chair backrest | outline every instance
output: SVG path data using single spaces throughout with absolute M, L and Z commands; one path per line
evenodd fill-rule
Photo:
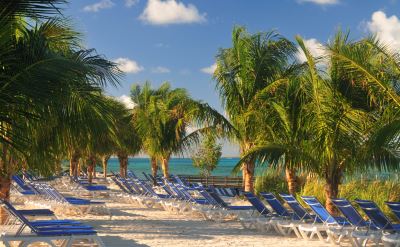
M 128 190 L 115 176 L 111 176 L 112 181 L 123 191 L 126 193 L 130 193 L 129 194 L 132 192 Z
M 281 216 L 290 216 L 290 214 L 287 210 L 282 204 L 275 196 L 275 194 L 262 192 L 260 194 L 266 201 L 277 214 Z
M 143 175 L 146 179 L 147 180 L 150 182 L 154 182 L 153 181 L 145 172 L 142 172 Z
M 221 190 L 224 191 L 225 195 L 229 197 L 233 197 L 233 194 L 225 188 L 223 187 L 222 186 Z
M 227 208 L 229 207 L 227 203 L 216 193 L 212 190 L 210 189 L 206 189 L 206 190 L 215 201 L 223 207 Z
M 18 212 L 18 211 L 12 204 L 5 200 L 1 199 L 0 198 L 0 202 L 9 213 L 18 219 L 23 223 L 29 227 L 32 231 L 37 232 L 37 230 L 29 221 L 26 217 Z
M 379 228 L 383 230 L 393 230 L 393 227 L 391 223 L 387 217 L 373 201 L 367 200 L 356 199 L 355 201 L 365 213 L 372 222 Z
M 196 188 L 201 195 L 206 199 L 209 204 L 219 207 L 221 207 L 221 205 L 216 201 L 215 200 L 205 189 L 204 187 L 198 187 Z
M 385 202 L 387 206 L 388 206 L 398 219 L 399 221 L 400 219 L 400 202 Z
M 300 219 L 310 219 L 312 218 L 307 212 L 300 204 L 295 198 L 295 197 L 289 194 L 279 194 L 280 196 L 288 205 L 293 211 L 296 216 Z
M 346 218 L 352 225 L 359 227 L 364 227 L 368 226 L 368 224 L 362 217 L 359 213 L 351 204 L 347 199 L 343 198 L 338 198 L 334 199 L 331 199 L 332 202 Z
M 311 196 L 302 196 L 303 201 L 308 205 L 317 216 L 323 223 L 332 224 L 338 224 L 338 223 L 335 219 L 325 208 L 315 197 Z
M 22 178 L 17 175 L 13 175 L 12 178 L 13 181 L 23 190 L 31 190 L 31 189 L 25 182 Z
M 265 206 L 253 193 L 249 192 L 245 192 L 244 195 L 247 199 L 258 212 L 262 215 L 267 215 L 271 213 Z

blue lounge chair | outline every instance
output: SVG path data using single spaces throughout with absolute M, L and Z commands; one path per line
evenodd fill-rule
M 393 232 L 400 233 L 400 224 L 393 224 L 387 217 L 373 201 L 367 200 L 356 199 L 355 201 L 365 213 L 378 229 L 380 229 L 385 232 Z
M 330 241 L 334 244 L 339 244 L 344 237 L 348 236 L 351 231 L 348 230 L 351 225 L 345 218 L 341 217 L 335 217 L 330 214 L 325 208 L 315 197 L 311 196 L 302 196 L 303 201 L 308 205 L 315 214 L 318 219 L 318 224 L 316 221 L 310 224 L 303 224 L 299 226 L 299 230 L 302 235 L 304 239 L 311 239 L 316 235 L 320 240 L 325 242 Z M 327 237 L 326 240 L 323 236 L 323 233 L 327 233 Z
M 318 218 L 314 215 L 309 214 L 306 210 L 296 199 L 293 195 L 287 194 L 279 194 L 279 195 L 286 203 L 292 210 L 293 214 L 292 220 L 290 221 L 286 221 L 278 222 L 277 225 L 282 229 L 287 229 L 287 231 L 283 231 L 289 234 L 292 230 L 298 238 L 303 238 L 298 229 L 300 225 L 305 223 L 320 222 Z
M 400 224 L 393 224 L 387 217 L 373 201 L 367 200 L 356 199 L 355 201 L 365 213 L 368 217 L 374 224 L 377 228 L 381 230 L 383 235 L 382 240 L 386 246 L 387 245 L 393 244 L 396 246 L 400 245 Z
M 105 246 L 91 226 L 84 225 L 78 221 L 64 220 L 33 221 L 30 221 L 21 214 L 9 203 L 1 199 L 0 203 L 9 213 L 10 217 L 13 217 L 21 223 L 21 224 L 17 231 L 13 236 L 5 234 L 0 237 L 0 241 L 3 241 L 8 247 L 11 241 L 21 241 L 25 247 L 32 243 L 39 242 L 43 242 L 47 243 L 51 246 L 55 245 L 51 242 L 57 240 L 63 240 L 66 244 L 66 246 L 70 246 L 75 239 L 85 239 L 92 240 L 99 246 Z M 31 232 L 36 235 L 30 235 L 22 234 L 26 227 L 30 228 Z
M 400 202 L 385 202 L 385 203 L 391 210 L 400 222 Z
M 254 225 L 258 230 L 263 231 L 268 231 L 273 227 L 275 228 L 273 219 L 275 219 L 280 216 L 273 214 L 270 210 L 266 208 L 262 201 L 253 194 L 254 193 L 248 192 L 244 192 L 244 195 L 258 213 L 259 214 L 255 217 L 241 217 L 240 219 L 243 227 L 248 228 L 249 228 Z M 246 223 L 250 225 L 247 226 Z
M 298 219 L 296 215 L 288 211 L 276 197 L 272 193 L 268 193 L 262 192 L 260 194 L 266 201 L 275 212 L 275 213 L 281 217 L 285 217 L 290 218 L 295 217 L 295 219 Z
M 37 193 L 34 188 L 30 185 L 25 183 L 25 182 L 22 178 L 17 175 L 13 175 L 12 178 L 16 185 L 15 187 L 20 194 L 25 195 L 36 195 Z
M 67 206 L 74 206 L 74 211 L 78 210 L 82 216 L 83 215 L 87 214 L 97 209 L 103 209 L 109 216 L 111 220 L 111 216 L 112 218 L 111 212 L 104 202 L 78 198 L 74 197 L 66 197 L 59 192 L 53 187 L 47 184 L 43 183 L 32 183 L 32 185 L 41 195 L 43 197 L 49 201 L 54 201 L 55 203 Z
M 377 244 L 379 243 L 382 235 L 381 231 L 374 225 L 372 221 L 366 221 L 352 205 L 347 199 L 341 198 L 331 199 L 332 202 L 346 218 L 351 224 L 354 227 L 351 233 L 351 240 L 354 246 L 366 246 L 366 245 L 370 239 Z

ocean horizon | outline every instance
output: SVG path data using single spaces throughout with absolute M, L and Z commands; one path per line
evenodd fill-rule
M 169 170 L 170 174 L 183 175 L 200 175 L 200 170 L 193 166 L 192 158 L 171 158 L 169 164 Z M 237 174 L 232 174 L 233 169 L 239 160 L 239 157 L 224 157 L 220 159 L 220 160 L 216 168 L 212 171 L 211 175 L 216 176 L 241 176 L 241 173 Z M 143 172 L 147 173 L 151 173 L 150 162 L 150 158 L 128 158 L 128 169 L 134 171 L 139 175 L 142 175 Z M 119 162 L 117 158 L 112 157 L 108 162 L 108 172 L 114 171 L 119 172 Z M 257 171 L 256 174 L 260 174 L 265 167 L 257 167 Z M 103 168 L 99 167 L 96 167 L 96 171 L 101 172 Z M 159 174 L 163 173 L 162 172 L 161 167 L 159 167 Z

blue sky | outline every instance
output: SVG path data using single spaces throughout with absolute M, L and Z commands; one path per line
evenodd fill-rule
M 219 48 L 230 47 L 231 32 L 234 25 L 245 25 L 250 32 L 276 30 L 292 41 L 297 33 L 307 40 L 306 44 L 316 54 L 323 52 L 319 47 L 319 43 L 325 43 L 338 27 L 350 30 L 353 38 L 358 38 L 368 33 L 377 33 L 382 40 L 392 43 L 395 48 L 400 48 L 400 1 L 394 0 L 79 0 L 70 3 L 65 12 L 74 22 L 77 29 L 83 33 L 86 46 L 95 49 L 109 59 L 120 63 L 121 67 L 126 73 L 119 88 L 106 88 L 109 94 L 125 100 L 133 83 L 141 83 L 149 79 L 155 87 L 168 80 L 174 87 L 185 87 L 194 98 L 203 100 L 222 112 L 211 74 L 215 56 Z M 222 153 L 229 156 L 237 154 L 237 148 L 226 144 Z

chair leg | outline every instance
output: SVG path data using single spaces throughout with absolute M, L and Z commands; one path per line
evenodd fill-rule
M 105 245 L 101 238 L 98 236 L 97 236 L 93 238 L 93 240 L 97 245 L 99 247 L 105 247 Z

